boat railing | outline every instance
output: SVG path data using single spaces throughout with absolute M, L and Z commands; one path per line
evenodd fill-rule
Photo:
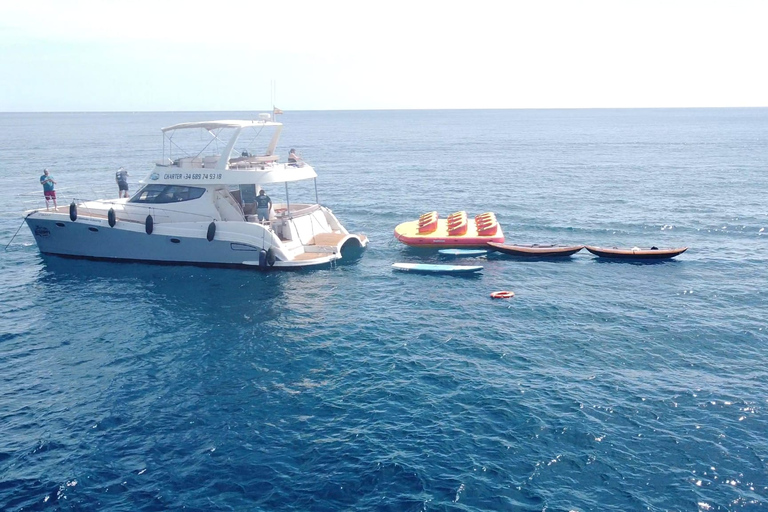
M 276 218 L 293 217 L 297 217 L 310 214 L 320 208 L 319 204 L 290 204 L 290 210 L 288 210 L 285 204 L 278 204 L 273 206 Z
M 233 158 L 229 160 L 229 167 L 232 169 L 263 169 L 277 164 L 279 157 L 276 155 L 270 155 L 266 156 L 254 156 Z
M 167 215 L 167 217 L 176 216 L 185 216 L 197 218 L 201 220 L 208 220 L 212 218 L 210 214 L 203 214 L 185 211 L 181 212 L 177 210 L 162 207 L 155 204 L 142 204 L 124 203 L 123 205 L 126 212 L 130 214 L 141 210 L 150 212 L 154 217 L 154 212 L 160 212 Z
M 174 159 L 166 158 L 156 162 L 156 165 L 160 167 L 170 167 L 182 169 L 215 169 L 221 157 L 220 155 L 211 155 L 202 157 L 185 157 Z M 228 163 L 229 168 L 241 170 L 244 169 L 262 169 L 277 164 L 279 159 L 278 155 L 272 155 L 268 156 L 261 156 L 239 157 L 230 159 Z
M 73 198 L 73 202 L 76 204 L 79 214 L 96 218 L 107 218 L 107 212 L 100 208 L 96 209 L 89 207 L 89 204 L 98 203 L 102 205 L 109 205 L 120 206 L 125 213 L 129 216 L 135 216 L 135 218 L 126 217 L 120 218 L 119 212 L 116 219 L 128 222 L 136 222 L 141 223 L 145 222 L 145 218 L 140 218 L 144 214 L 152 215 L 155 223 L 162 223 L 162 218 L 168 218 L 182 216 L 207 220 L 211 220 L 211 215 L 185 211 L 183 212 L 149 203 L 133 203 L 108 200 L 100 200 L 90 201 Z M 57 210 L 68 211 L 69 205 L 65 206 L 61 205 Z
M 288 167 L 303 167 L 307 164 L 303 161 L 296 163 L 279 163 L 279 158 L 276 154 L 267 156 L 255 156 L 231 158 L 228 162 L 228 168 L 235 170 L 263 170 L 274 166 L 281 165 Z M 174 159 L 167 158 L 154 162 L 157 167 L 167 167 L 183 169 L 215 169 L 221 157 L 220 155 L 213 155 L 202 157 L 185 157 Z

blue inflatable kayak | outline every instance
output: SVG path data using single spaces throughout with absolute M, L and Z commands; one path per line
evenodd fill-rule
M 441 255 L 455 257 L 475 257 L 487 255 L 488 251 L 484 249 L 441 249 L 437 252 Z
M 440 264 L 407 263 L 394 263 L 392 266 L 394 270 L 419 273 L 453 274 L 460 274 L 475 273 L 480 271 L 484 268 L 481 266 L 444 265 Z

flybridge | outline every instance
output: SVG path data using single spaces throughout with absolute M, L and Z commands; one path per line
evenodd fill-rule
M 157 162 L 153 172 L 139 182 L 143 184 L 164 184 L 191 186 L 230 186 L 253 185 L 262 186 L 275 183 L 287 183 L 317 178 L 314 168 L 304 163 L 282 163 L 275 153 L 283 124 L 271 120 L 270 114 L 261 114 L 257 120 L 221 120 L 181 123 L 163 128 L 163 159 Z
M 278 157 L 274 154 L 282 129 L 282 123 L 271 121 L 271 114 L 260 114 L 259 120 L 223 120 L 181 123 L 163 128 L 163 157 L 157 166 L 196 169 L 215 169 L 221 171 L 229 169 L 241 169 L 262 170 L 278 161 Z M 251 147 L 265 128 L 273 132 L 269 143 L 262 154 L 252 154 Z M 206 137 L 196 136 L 193 130 L 202 130 Z M 201 140 L 205 145 L 200 148 Z

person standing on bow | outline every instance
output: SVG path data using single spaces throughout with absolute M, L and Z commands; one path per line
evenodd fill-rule
M 43 186 L 44 191 L 44 195 L 46 203 L 46 209 L 49 209 L 49 201 L 53 200 L 54 208 L 55 210 L 57 207 L 56 201 L 55 184 L 56 183 L 50 175 L 48 169 L 44 169 L 43 174 L 40 178 L 40 182 Z
M 266 194 L 262 188 L 259 193 L 255 200 L 257 217 L 260 222 L 265 220 L 269 221 L 269 212 L 272 206 L 271 199 Z
M 119 198 L 129 198 L 128 191 L 129 190 L 128 183 L 128 172 L 121 166 L 116 173 L 115 177 L 119 190 Z

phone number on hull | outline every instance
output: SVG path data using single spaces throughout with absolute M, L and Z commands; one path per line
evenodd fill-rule
M 206 179 L 211 180 L 222 179 L 222 173 L 205 173 L 191 174 L 175 173 L 173 174 L 164 174 L 163 179 L 166 180 L 195 180 Z

